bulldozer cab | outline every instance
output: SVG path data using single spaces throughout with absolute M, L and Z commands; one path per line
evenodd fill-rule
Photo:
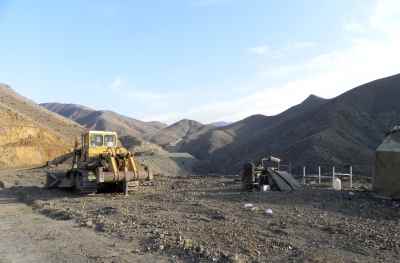
M 118 140 L 116 132 L 100 131 L 90 131 L 82 135 L 82 157 L 87 160 L 93 158 L 97 157 L 111 148 L 112 149 L 117 149 L 117 140 Z
M 77 140 L 75 147 L 72 163 L 72 168 L 63 176 L 59 178 L 53 175 L 49 176 L 46 185 L 51 188 L 56 187 L 74 189 L 83 194 L 94 193 L 99 189 L 103 189 L 107 187 L 122 189 L 126 196 L 129 191 L 139 186 L 139 180 L 143 180 L 151 181 L 153 177 L 149 167 L 142 163 L 137 162 L 134 158 L 133 153 L 118 145 L 118 138 L 116 132 L 106 131 L 89 131 L 81 135 L 81 148 Z

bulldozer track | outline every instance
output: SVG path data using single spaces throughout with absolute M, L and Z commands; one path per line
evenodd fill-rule
M 97 191 L 97 182 L 95 181 L 90 181 L 88 180 L 88 176 L 83 174 L 84 173 L 87 171 L 82 171 L 76 175 L 76 183 L 76 187 L 75 185 L 76 191 L 80 194 L 89 194 L 96 193 Z

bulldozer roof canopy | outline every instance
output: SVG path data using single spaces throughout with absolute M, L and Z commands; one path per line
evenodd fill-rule
M 117 135 L 117 133 L 112 131 L 100 131 L 92 130 L 85 133 L 86 134 L 98 134 L 113 135 Z
M 399 153 L 400 151 L 400 126 L 397 126 L 393 129 L 392 129 L 390 133 L 389 132 L 382 144 L 377 148 L 377 152 L 388 152 Z

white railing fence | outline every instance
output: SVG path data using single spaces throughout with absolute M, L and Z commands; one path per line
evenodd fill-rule
M 321 184 L 323 178 L 324 179 L 331 179 L 333 184 L 334 179 L 337 177 L 349 177 L 350 184 L 350 188 L 354 187 L 353 186 L 353 167 L 351 166 L 349 167 L 349 171 L 348 173 L 342 172 L 338 172 L 337 168 L 334 165 L 332 168 L 332 172 L 330 176 L 328 173 L 323 174 L 321 166 L 318 166 L 316 170 L 314 170 L 314 174 L 311 168 L 307 169 L 307 167 L 303 165 L 303 184 L 306 184 L 308 178 L 309 179 L 318 179 L 318 184 Z
M 332 183 L 335 178 L 340 176 L 341 177 L 349 177 L 350 181 L 350 188 L 353 188 L 353 167 L 351 166 L 349 167 L 349 171 L 348 173 L 338 172 L 337 173 L 336 169 L 334 165 L 332 168 Z

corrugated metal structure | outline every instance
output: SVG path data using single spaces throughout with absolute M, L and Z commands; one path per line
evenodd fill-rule
M 376 149 L 375 171 L 373 183 L 373 190 L 379 194 L 388 197 L 395 199 L 400 199 L 400 126 L 396 126 L 388 133 L 385 139 L 381 145 Z

